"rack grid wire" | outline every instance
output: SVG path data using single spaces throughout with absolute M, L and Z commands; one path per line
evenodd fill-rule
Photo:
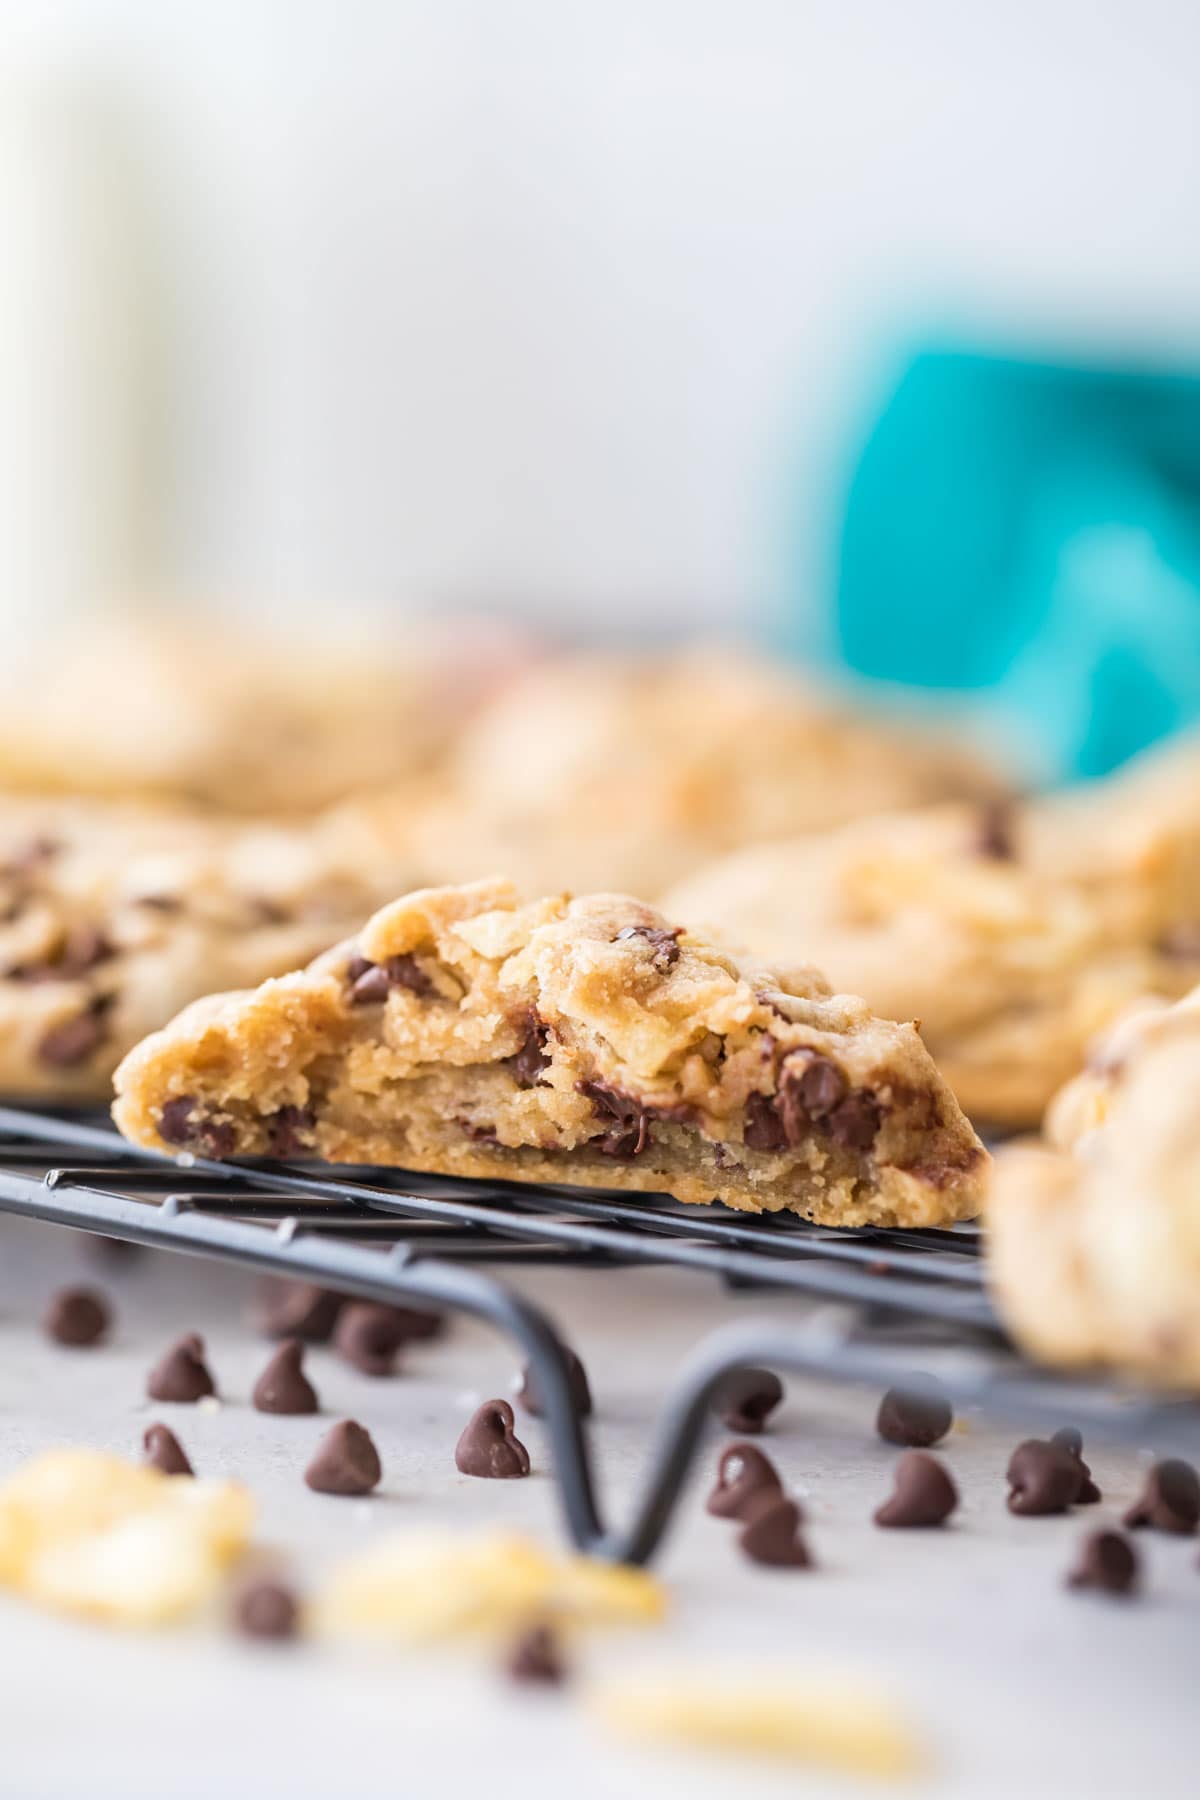
M 573 1187 L 439 1177 L 403 1171 L 165 1157 L 130 1145 L 101 1117 L 44 1109 L 0 1107 L 0 1211 L 307 1281 L 359 1298 L 466 1312 L 511 1338 L 536 1370 L 566 1533 L 577 1548 L 608 1559 L 646 1563 L 663 1541 L 724 1376 L 749 1364 L 885 1388 L 918 1371 L 936 1374 L 954 1400 L 1037 1427 L 1074 1423 L 1088 1434 L 1195 1454 L 1200 1447 L 1200 1405 L 1091 1378 L 1062 1378 L 1031 1367 L 1007 1340 L 987 1294 L 978 1228 L 830 1230 L 788 1215 L 748 1216 L 724 1208 Z M 545 1310 L 498 1278 L 497 1268 L 546 1264 L 614 1271 L 646 1264 L 686 1268 L 738 1288 L 770 1289 L 784 1306 L 779 1320 L 726 1324 L 703 1338 L 669 1387 L 631 1518 L 621 1526 L 604 1524 L 586 1429 L 572 1407 L 564 1342 Z

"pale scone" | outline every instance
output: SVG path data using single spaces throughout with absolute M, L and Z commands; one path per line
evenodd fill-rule
M 502 869 L 529 895 L 565 887 L 577 891 L 632 891 L 655 899 L 667 885 L 726 849 L 821 828 L 886 808 L 958 796 L 995 795 L 999 778 L 958 743 L 873 719 L 831 701 L 789 671 L 736 650 L 710 648 L 634 659 L 588 653 L 544 661 L 501 690 L 466 728 L 447 766 L 443 789 L 412 821 L 412 854 L 445 881 L 475 880 Z
M 345 837 L 337 817 L 304 828 L 226 820 L 147 806 L 87 801 L 25 800 L 0 796 L 0 1094 L 81 1099 L 109 1099 L 112 1071 L 129 1048 L 189 1001 L 216 988 L 249 984 L 296 967 L 341 938 L 410 871 L 385 843 Z
M 178 801 L 254 815 L 312 813 L 349 795 L 411 778 L 437 762 L 482 697 L 527 659 L 531 650 L 516 631 L 478 619 L 447 624 L 397 621 L 382 638 L 345 624 L 334 638 L 319 639 L 311 627 L 276 637 L 247 628 L 243 621 L 206 612 L 187 617 L 133 615 L 111 619 L 56 646 L 52 680 L 10 658 L 0 678 L 0 787 L 10 790 Z
M 1059 1094 L 1048 1114 L 1046 1142 L 1014 1145 L 999 1155 L 987 1212 L 991 1282 L 1000 1311 L 1019 1342 L 1037 1359 L 1064 1366 L 1105 1365 L 1173 1387 L 1200 1387 L 1200 994 L 1199 988 L 1175 1006 L 1148 1005 L 1131 1012 L 1095 1048 L 1090 1066 Z
M 833 994 L 814 969 L 783 972 L 733 957 L 634 899 L 609 894 L 521 903 L 506 881 L 415 892 L 376 913 L 355 939 L 259 990 L 200 1001 L 132 1051 L 117 1073 L 116 1122 L 137 1144 L 212 1157 L 287 1153 L 324 1160 L 651 1191 L 758 1212 L 787 1209 L 827 1224 L 938 1225 L 975 1214 L 988 1159 L 913 1027 L 881 1022 L 859 999 Z
M 662 902 L 673 915 L 773 958 L 812 957 L 837 985 L 860 993 L 883 1016 L 914 1020 L 966 1111 L 980 1122 L 1013 1127 L 1036 1125 L 1051 1094 L 1080 1067 L 1089 1040 L 1131 1001 L 1148 992 L 1176 998 L 1200 978 L 1200 760 L 1191 745 L 1154 756 L 1119 776 L 1077 793 L 1009 806 L 948 806 L 884 815 L 825 834 L 747 849 L 717 862 L 672 888 Z

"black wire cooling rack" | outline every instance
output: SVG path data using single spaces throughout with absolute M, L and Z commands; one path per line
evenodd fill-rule
M 1200 1443 L 1200 1407 L 1154 1394 L 1048 1375 L 1023 1362 L 1005 1338 L 985 1290 L 978 1229 L 832 1231 L 783 1215 L 747 1217 L 717 1205 L 684 1207 L 671 1200 L 565 1187 L 266 1162 L 230 1164 L 186 1156 L 170 1159 L 129 1146 L 100 1118 L 0 1106 L 0 1210 L 143 1244 L 235 1263 L 377 1301 L 422 1304 L 473 1315 L 515 1340 L 537 1373 L 567 1532 L 578 1549 L 633 1564 L 648 1561 L 664 1536 L 723 1376 L 750 1364 L 884 1387 L 917 1370 L 936 1373 L 953 1399 L 1021 1420 L 1027 1429 L 1073 1422 L 1088 1434 L 1193 1452 Z M 735 1287 L 770 1289 L 786 1304 L 779 1320 L 720 1327 L 698 1345 L 667 1394 L 634 1515 L 625 1526 L 606 1527 L 600 1512 L 586 1432 L 571 1403 L 563 1341 L 545 1311 L 498 1279 L 494 1269 L 511 1264 L 584 1266 L 601 1270 L 652 1264 L 689 1268 Z

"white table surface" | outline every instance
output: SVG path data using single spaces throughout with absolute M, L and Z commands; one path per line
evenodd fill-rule
M 1107 1503 L 1066 1518 L 1017 1520 L 1005 1512 L 1003 1467 L 1019 1429 L 991 1429 L 970 1415 L 944 1446 L 964 1498 L 952 1530 L 885 1533 L 869 1522 L 897 1456 L 871 1430 L 877 1394 L 795 1381 L 765 1446 L 805 1501 L 817 1570 L 797 1574 L 753 1568 L 736 1553 L 730 1527 L 702 1509 L 719 1439 L 713 1438 L 659 1565 L 675 1602 L 669 1625 L 588 1643 L 574 1693 L 514 1690 L 477 1654 L 445 1649 L 418 1654 L 246 1645 L 211 1623 L 150 1635 L 121 1635 L 43 1615 L 0 1595 L 0 1793 L 8 1800 L 87 1794 L 89 1800 L 229 1796 L 571 1796 L 853 1795 L 887 1789 L 818 1771 L 621 1743 L 607 1736 L 581 1701 L 586 1676 L 613 1667 L 776 1665 L 803 1671 L 846 1669 L 893 1693 L 930 1747 L 931 1772 L 894 1792 L 960 1796 L 1193 1795 L 1197 1787 L 1200 1578 L 1197 1541 L 1143 1533 L 1146 1593 L 1130 1604 L 1067 1592 L 1061 1582 L 1077 1539 L 1137 1491 L 1139 1456 L 1086 1446 Z M 268 1348 L 247 1324 L 250 1280 L 213 1266 L 165 1254 L 100 1265 L 71 1234 L 0 1220 L 0 1470 L 57 1441 L 87 1442 L 134 1454 L 152 1416 L 176 1428 L 199 1472 L 243 1478 L 261 1500 L 261 1539 L 285 1551 L 296 1579 L 312 1582 L 338 1549 L 394 1527 L 506 1523 L 557 1536 L 558 1521 L 540 1425 L 522 1420 L 536 1473 L 528 1482 L 488 1483 L 461 1477 L 452 1465 L 456 1433 L 477 1400 L 508 1392 L 515 1360 L 506 1343 L 464 1321 L 442 1342 L 414 1348 L 399 1379 L 371 1382 L 319 1347 L 307 1359 L 327 1416 L 356 1416 L 372 1429 L 386 1466 L 383 1489 L 369 1502 L 314 1496 L 299 1479 L 311 1447 L 330 1420 L 262 1417 L 247 1400 Z M 664 1381 L 699 1335 L 729 1318 L 780 1317 L 781 1301 L 727 1293 L 684 1272 L 550 1272 L 524 1276 L 585 1356 L 597 1401 L 595 1440 L 606 1504 L 628 1504 Z M 165 1345 L 186 1328 L 203 1332 L 225 1402 L 215 1414 L 144 1400 L 145 1371 Z M 43 1341 L 36 1322 L 44 1297 L 64 1279 L 100 1284 L 117 1305 L 118 1326 L 107 1348 L 70 1352 Z

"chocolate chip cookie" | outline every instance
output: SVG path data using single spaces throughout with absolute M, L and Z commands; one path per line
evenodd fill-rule
M 112 1072 L 125 1051 L 192 999 L 217 987 L 248 983 L 294 968 L 338 939 L 396 884 L 397 864 L 378 843 L 379 864 L 360 857 L 361 839 L 344 845 L 337 820 L 301 830 L 100 801 L 23 800 L 0 798 L 0 1093 L 107 1099 Z
M 1127 1016 L 1094 1050 L 1091 1065 L 1057 1097 L 1048 1115 L 1045 1141 L 1012 1147 L 999 1155 L 987 1216 L 993 1290 L 1003 1315 L 1021 1344 L 1035 1357 L 1059 1365 L 1107 1364 L 1169 1386 L 1200 1388 L 1200 988 L 1174 1006 L 1147 1006 Z
M 743 850 L 676 885 L 662 902 L 673 915 L 775 959 L 814 958 L 836 985 L 861 994 L 885 1017 L 919 1019 L 923 1037 L 968 1114 L 991 1125 L 1036 1125 L 1049 1098 L 1081 1065 L 1089 1040 L 1132 1000 L 1148 992 L 1176 998 L 1200 978 L 1200 762 L 1188 745 L 1079 793 L 998 807 L 957 805 L 890 814 L 825 834 Z
M 654 1191 L 754 1212 L 787 1209 L 829 1224 L 941 1224 L 972 1215 L 979 1207 L 987 1158 L 913 1027 L 879 1021 L 859 999 L 833 995 L 816 971 L 778 972 L 732 956 L 634 899 L 610 895 L 520 903 L 508 883 L 495 881 L 411 893 L 376 914 L 356 937 L 296 973 L 247 993 L 203 999 L 136 1048 L 118 1069 L 115 1118 L 123 1133 L 142 1145 L 209 1156 L 270 1154 Z

